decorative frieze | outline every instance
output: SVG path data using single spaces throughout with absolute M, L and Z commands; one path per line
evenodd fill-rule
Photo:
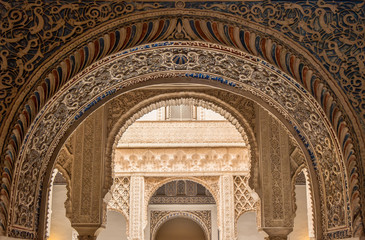
M 194 175 L 201 173 L 213 173 L 217 174 L 223 172 L 240 172 L 244 174 L 248 174 L 250 170 L 250 160 L 249 149 L 245 147 L 219 147 L 193 148 L 189 148 L 119 148 L 115 150 L 114 161 L 114 169 L 116 176 L 123 175 L 131 173 L 136 174 L 140 173 L 149 174 L 155 173 L 153 174 L 163 173 L 164 176 L 172 176 L 178 173 L 194 173 Z

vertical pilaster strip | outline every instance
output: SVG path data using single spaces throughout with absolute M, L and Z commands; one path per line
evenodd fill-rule
M 105 205 L 102 200 L 103 196 L 104 164 L 105 128 L 105 118 L 104 109 L 102 108 L 96 111 L 90 116 L 77 128 L 74 134 L 74 140 L 75 152 L 72 170 L 71 189 L 71 195 L 72 211 L 69 215 L 72 226 L 79 234 L 78 239 L 95 239 L 99 228 L 104 227 L 105 213 Z
M 286 237 L 292 230 L 294 219 L 293 196 L 291 191 L 287 189 L 293 189 L 291 185 L 289 143 L 289 135 L 279 121 L 277 120 L 264 110 L 260 108 L 259 115 L 259 138 L 261 182 L 260 186 L 261 200 L 261 227 L 265 232 L 269 234 L 270 239 L 286 239 Z
M 131 196 L 130 201 L 130 215 L 129 236 L 129 240 L 143 240 L 144 238 L 144 228 L 143 230 L 144 222 L 143 214 L 144 212 L 144 177 L 138 176 L 132 176 L 130 182 L 131 180 L 130 187 Z
M 220 193 L 221 201 L 221 207 L 220 211 L 221 219 L 221 224 L 220 224 L 222 232 L 221 231 L 222 236 L 222 240 L 231 240 L 235 239 L 234 210 L 234 189 L 233 176 L 228 174 L 226 175 L 221 176 L 220 181 L 220 187 L 221 195 Z

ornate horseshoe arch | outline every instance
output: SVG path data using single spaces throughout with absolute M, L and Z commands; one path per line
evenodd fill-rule
M 301 140 L 301 145 L 310 161 L 308 164 L 314 169 L 318 181 L 321 198 L 323 229 L 327 236 L 347 236 L 352 234 L 351 224 L 353 214 L 358 210 L 358 206 L 351 205 L 351 210 L 346 210 L 350 203 L 346 201 L 351 193 L 342 185 L 338 186 L 338 182 L 346 182 L 345 186 L 349 185 L 346 168 L 341 156 L 341 148 L 337 143 L 336 136 L 327 120 L 323 111 L 312 96 L 288 76 L 268 63 L 257 58 L 234 49 L 213 44 L 206 43 L 172 42 L 172 41 L 140 46 L 111 56 L 94 64 L 65 85 L 46 105 L 31 127 L 19 154 L 20 158 L 15 167 L 16 171 L 15 180 L 21 177 L 28 180 L 23 182 L 14 181 L 13 190 L 10 201 L 10 218 L 8 222 L 8 231 L 11 236 L 20 236 L 24 228 L 31 238 L 35 235 L 37 223 L 36 213 L 43 182 L 45 173 L 56 147 L 68 129 L 94 108 L 93 106 L 104 101 L 112 95 L 138 86 L 147 85 L 158 79 L 164 79 L 168 82 L 184 81 L 209 85 L 224 88 L 238 93 L 247 95 L 276 112 L 281 114 L 281 119 L 290 130 L 295 133 L 295 137 Z M 327 197 L 332 196 L 334 189 L 342 186 L 340 202 L 326 202 Z M 19 190 L 25 185 L 30 185 L 31 181 L 39 182 L 37 186 L 33 186 L 20 194 Z M 331 219 L 332 214 L 345 216 L 337 222 Z M 31 203 L 19 208 L 28 199 L 32 199 Z M 55 138 L 44 138 L 44 131 Z M 332 170 L 334 174 L 328 175 L 328 168 Z M 148 64 L 151 60 L 155 61 L 154 65 Z M 133 70 L 128 68 L 130 64 L 134 66 Z M 22 209 L 14 213 L 12 209 Z M 36 161 L 43 158 L 43 162 Z
M 50 49 L 39 49 L 36 54 L 31 53 L 34 49 L 25 50 L 26 57 L 13 56 L 11 51 L 5 51 L 9 58 L 22 64 L 16 69 L 10 68 L 10 74 L 5 70 L 6 77 L 18 83 L 25 79 L 30 79 L 18 94 L 11 94 L 3 104 L 10 102 L 15 95 L 21 98 L 11 109 L 10 118 L 17 116 L 12 123 L 7 122 L 2 132 L 1 138 L 6 140 L 2 190 L 2 201 L 3 207 L 1 225 L 5 229 L 8 215 L 13 182 L 18 173 L 17 160 L 23 144 L 27 141 L 26 135 L 31 129 L 31 122 L 38 121 L 37 114 L 43 114 L 45 103 L 73 76 L 93 62 L 114 52 L 146 42 L 184 37 L 188 40 L 202 40 L 232 46 L 265 59 L 293 77 L 316 99 L 331 124 L 338 141 L 346 166 L 350 198 L 352 202 L 353 231 L 362 232 L 362 215 L 359 202 L 363 202 L 359 190 L 362 185 L 359 157 L 361 152 L 357 144 L 364 145 L 361 132 L 361 124 L 355 115 L 364 116 L 360 100 L 353 95 L 356 91 L 351 92 L 353 98 L 351 103 L 337 86 L 335 79 L 344 79 L 346 83 L 350 81 L 353 74 L 356 80 L 360 79 L 354 69 L 361 69 L 363 50 L 359 47 L 362 42 L 352 39 L 360 39 L 361 33 L 357 25 L 348 19 L 360 19 L 358 25 L 363 21 L 364 3 L 349 3 L 334 6 L 321 1 L 301 6 L 293 3 L 246 3 L 223 5 L 204 4 L 195 12 L 196 6 L 190 2 L 163 2 L 155 4 L 123 3 L 102 4 L 95 6 L 76 4 L 63 6 L 70 10 L 68 15 L 73 21 L 68 32 L 79 34 L 77 38 L 72 34 L 50 39 L 52 29 L 43 32 L 32 31 L 33 27 L 29 27 L 30 35 L 35 37 L 29 44 L 34 44 L 40 34 L 48 42 L 57 42 Z M 49 13 L 55 21 L 62 10 L 58 3 L 52 3 L 52 7 L 46 8 L 40 2 L 36 2 L 29 11 L 19 14 L 27 6 L 3 5 L 7 10 L 17 7 L 15 16 L 22 16 L 31 19 L 29 15 L 36 13 L 28 23 L 38 26 L 39 30 L 46 27 L 38 14 L 43 11 Z M 328 26 L 334 26 L 343 31 L 351 29 L 355 37 L 335 42 L 329 33 L 323 31 L 319 34 L 314 33 L 310 22 L 318 22 L 322 30 Z M 349 42 L 358 48 L 361 53 L 353 57 L 351 52 L 342 53 L 337 44 L 345 45 Z M 36 57 L 43 55 L 53 59 L 47 63 L 36 61 Z M 330 14 L 335 19 L 331 24 L 323 21 L 323 14 Z M 74 11 L 79 12 L 88 21 L 81 22 L 72 15 Z M 297 23 L 307 18 L 303 27 L 310 31 L 301 31 Z M 329 48 L 317 52 L 315 46 L 323 44 Z M 178 12 L 187 18 L 170 17 Z M 80 49 L 81 44 L 90 39 L 94 40 Z M 136 29 L 150 29 L 150 25 L 154 31 L 136 31 Z M 354 67 L 345 65 L 353 62 L 352 58 L 356 59 Z M 346 17 L 341 20 L 338 15 L 346 12 Z M 100 18 L 102 9 L 106 10 L 104 18 Z M 265 17 L 264 11 L 272 13 L 269 18 Z M 333 56 L 332 51 L 340 51 L 337 57 Z M 293 48 L 285 47 L 286 43 L 292 43 Z M 72 56 L 61 62 L 64 55 Z M 9 17 L 11 25 L 17 20 Z M 351 125 L 347 115 L 354 119 Z M 340 101 L 345 102 L 344 106 L 340 106 Z M 299 43 L 287 39 L 297 39 Z M 219 19 L 228 19 L 223 23 Z M 322 79 L 328 79 L 329 85 Z M 242 26 L 243 19 L 247 26 Z M 90 28 L 95 33 L 89 34 Z M 341 62 L 342 66 L 333 63 Z M 168 18 L 160 18 L 162 14 Z M 145 10 L 150 10 L 147 16 Z M 57 53 L 51 53 L 55 48 Z M 34 90 L 34 95 L 28 94 Z M 282 15 L 288 11 L 292 13 Z M 67 41 L 68 46 L 62 44 Z M 6 68 L 6 63 L 1 68 Z

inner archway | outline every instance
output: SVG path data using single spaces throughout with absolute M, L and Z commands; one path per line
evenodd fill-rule
M 238 142 L 240 148 L 244 148 L 249 147 L 244 139 L 249 138 L 247 132 L 251 132 L 253 128 L 257 131 L 264 126 L 270 129 L 277 129 L 272 133 L 276 136 L 282 136 L 288 145 L 288 155 L 284 158 L 288 160 L 282 163 L 288 164 L 290 161 L 290 175 L 295 173 L 296 168 L 304 163 L 304 156 L 294 138 L 289 135 L 284 126 L 263 109 L 257 105 L 252 105 L 244 99 L 230 93 L 224 94 L 215 92 L 216 96 L 208 89 L 193 90 L 188 90 L 176 92 L 176 90 L 169 90 L 169 94 L 165 93 L 155 92 L 156 96 L 147 94 L 152 89 L 144 89 L 144 94 L 136 93 L 143 90 L 135 91 L 133 96 L 139 96 L 140 105 L 135 106 L 132 101 L 131 105 L 137 108 L 132 107 L 131 112 L 127 111 L 120 111 L 116 102 L 125 103 L 124 98 L 129 99 L 130 95 L 125 96 L 121 94 L 120 99 L 114 99 L 102 108 L 96 111 L 80 125 L 82 130 L 76 129 L 75 135 L 80 137 L 87 132 L 94 132 L 86 129 L 90 128 L 93 129 L 93 125 L 104 118 L 102 113 L 107 112 L 108 116 L 105 120 L 109 129 L 116 127 L 122 129 L 127 129 L 122 131 L 121 138 L 116 139 L 115 159 L 114 162 L 120 165 L 114 168 L 114 179 L 118 184 L 112 188 L 116 190 L 117 195 L 112 194 L 113 201 L 112 206 L 120 207 L 120 211 L 128 220 L 134 224 L 132 219 L 128 219 L 135 214 L 129 210 L 139 210 L 135 213 L 139 215 L 140 210 L 144 208 L 142 200 L 147 201 L 150 197 L 149 193 L 153 193 L 159 186 L 175 179 L 181 181 L 182 174 L 192 171 L 187 177 L 187 179 L 205 184 L 209 181 L 208 188 L 213 189 L 212 193 L 217 201 L 223 203 L 219 196 L 226 195 L 226 196 L 235 197 L 231 200 L 237 207 L 234 213 L 237 218 L 247 211 L 251 211 L 256 209 L 257 197 L 251 195 L 252 191 L 249 187 L 248 182 L 249 177 L 244 175 L 249 174 L 248 167 L 238 168 L 235 165 L 229 166 L 228 162 L 239 160 L 239 158 L 235 159 L 228 155 L 216 159 L 224 165 L 229 168 L 223 170 L 233 175 L 221 178 L 213 170 L 204 167 L 203 169 L 209 170 L 201 180 L 197 175 L 202 174 L 198 167 L 200 162 L 208 163 L 213 157 L 205 157 L 204 159 L 195 153 L 185 159 L 180 157 L 185 155 L 176 154 L 177 160 L 173 154 L 170 156 L 163 157 L 158 151 L 150 148 L 163 147 L 161 146 L 178 147 L 181 143 L 185 148 L 194 145 L 185 145 L 190 142 L 179 142 L 173 141 L 171 146 L 166 142 L 164 138 L 153 136 L 154 130 L 150 129 L 147 133 L 151 133 L 150 137 L 144 136 L 142 138 L 138 131 L 142 131 L 152 124 L 151 117 L 141 117 L 146 114 L 151 115 L 148 110 L 154 110 L 156 117 L 158 112 L 166 112 L 169 106 L 174 106 L 179 107 L 182 102 L 184 104 L 195 103 L 199 106 L 207 106 L 211 109 L 222 109 L 222 116 L 215 120 L 226 121 L 228 124 L 237 123 L 231 127 L 238 135 L 243 134 L 238 138 L 242 138 Z M 176 129 L 175 120 L 165 119 L 165 123 L 157 121 L 156 125 L 166 125 L 166 121 L 171 125 L 175 127 L 166 128 L 166 133 L 161 132 L 162 136 L 167 136 L 167 132 L 173 135 L 171 129 Z M 245 125 L 241 115 L 236 113 L 245 112 L 246 117 L 253 113 L 254 119 L 247 118 L 248 128 L 244 131 L 240 132 L 236 130 L 243 129 Z M 146 166 L 158 165 L 163 163 L 170 167 L 170 170 L 163 172 L 158 171 L 154 168 L 146 168 Z M 230 184 L 232 180 L 233 191 L 225 193 L 213 190 L 215 189 L 221 188 L 226 184 Z M 234 111 L 231 111 L 230 102 L 229 98 L 242 104 L 242 109 L 238 108 Z M 133 201 L 141 203 L 138 207 L 129 206 L 128 204 L 133 203 L 128 201 L 129 197 L 125 198 L 124 192 L 128 192 Z M 291 155 L 295 156 L 299 154 L 301 160 L 293 165 L 288 157 Z M 124 124 L 118 125 L 113 125 L 111 119 L 125 119 Z M 179 167 L 186 159 L 192 163 L 192 168 Z M 77 148 L 82 149 L 84 143 L 81 137 L 81 141 L 77 142 Z M 140 152 L 142 142 L 151 149 L 146 149 Z M 269 125 L 258 123 L 255 125 L 258 119 L 267 121 Z M 145 221 L 141 215 L 136 222 L 144 224 Z M 234 143 L 232 140 L 226 141 L 222 138 L 216 138 L 220 141 Z M 266 137 L 260 137 L 260 142 L 270 140 Z M 136 154 L 130 154 L 131 150 L 125 151 L 129 147 L 133 151 L 137 150 Z M 95 135 L 84 138 L 87 142 L 99 133 Z M 261 145 L 260 151 L 267 152 L 269 148 L 263 149 Z M 147 102 L 143 101 L 141 96 L 147 96 Z M 202 147 L 201 142 L 193 143 L 199 147 Z M 102 129 L 103 124 L 99 125 L 96 130 Z M 217 129 L 210 128 L 209 132 L 217 131 Z M 165 106 L 166 110 L 160 110 L 161 106 Z M 240 165 L 245 165 L 244 161 L 241 160 Z M 146 191 L 140 191 L 143 185 Z M 240 202 L 242 198 L 249 201 Z M 156 90 L 158 86 L 155 86 L 152 92 Z M 176 122 L 181 123 L 184 121 L 180 120 Z M 137 198 L 131 197 L 137 194 Z M 207 144 L 216 143 L 212 141 Z M 226 105 L 219 105 L 223 102 Z M 208 140 L 215 140 L 209 137 Z M 119 114 L 114 116 L 114 112 Z M 188 131 L 178 133 L 188 133 Z M 156 145 L 158 142 L 162 146 Z M 146 175 L 147 173 L 147 177 L 140 177 Z M 289 184 L 292 181 L 288 179 Z M 120 201 L 122 196 L 124 200 Z M 181 110 L 186 109 L 184 106 Z M 225 106 L 221 108 L 217 106 Z M 262 166 L 266 164 L 261 163 Z M 224 179 L 228 180 L 226 183 Z M 188 109 L 193 106 L 192 104 Z M 176 164 L 177 168 L 173 165 Z M 251 196 L 253 201 L 250 200 Z M 156 139 L 159 139 L 156 143 Z
M 173 239 L 180 240 L 207 240 L 207 239 L 201 226 L 192 220 L 191 220 L 187 218 L 174 218 L 164 223 L 157 232 L 155 237 L 154 240 L 169 240 Z

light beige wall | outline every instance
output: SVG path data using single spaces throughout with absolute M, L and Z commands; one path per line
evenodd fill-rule
M 71 224 L 69 220 L 66 216 L 66 211 L 64 205 L 65 200 L 66 202 L 67 190 L 65 185 L 54 185 L 52 193 L 52 210 L 51 221 L 50 236 L 47 240 L 68 240 L 72 239 L 72 229 Z
M 256 216 L 256 212 L 247 212 L 240 216 L 240 217 L 237 222 L 237 232 L 238 240 L 264 240 L 264 234 L 258 232 L 257 227 Z
M 294 220 L 294 227 L 293 232 L 289 234 L 288 240 L 309 240 L 308 231 L 307 209 L 307 205 L 306 186 L 304 185 L 296 185 L 295 189 L 296 197 L 296 206 L 297 204 L 296 216 Z M 264 234 L 257 231 L 256 216 L 256 212 L 247 212 L 238 219 L 237 226 L 238 240 L 264 240 Z
M 293 232 L 289 234 L 288 240 L 307 240 L 309 239 L 308 228 L 307 205 L 306 185 L 296 185 L 295 189 L 296 197 L 296 205 L 297 207 L 296 212 L 296 216 L 294 220 L 294 227 Z
M 54 185 L 52 193 L 52 208 L 51 223 L 50 236 L 47 240 L 72 240 L 72 235 L 73 229 L 69 220 L 65 215 L 66 213 L 64 203 L 66 201 L 67 191 L 65 185 Z M 127 239 L 126 232 L 126 220 L 122 214 L 112 211 L 108 211 L 107 216 L 107 220 L 106 229 L 102 230 L 97 239 L 98 240 L 123 240 Z
M 100 234 L 98 235 L 97 240 L 123 240 L 127 239 L 126 230 L 126 221 L 124 216 L 120 213 L 113 211 L 108 211 L 107 214 L 107 220 L 106 229 L 102 230 Z

